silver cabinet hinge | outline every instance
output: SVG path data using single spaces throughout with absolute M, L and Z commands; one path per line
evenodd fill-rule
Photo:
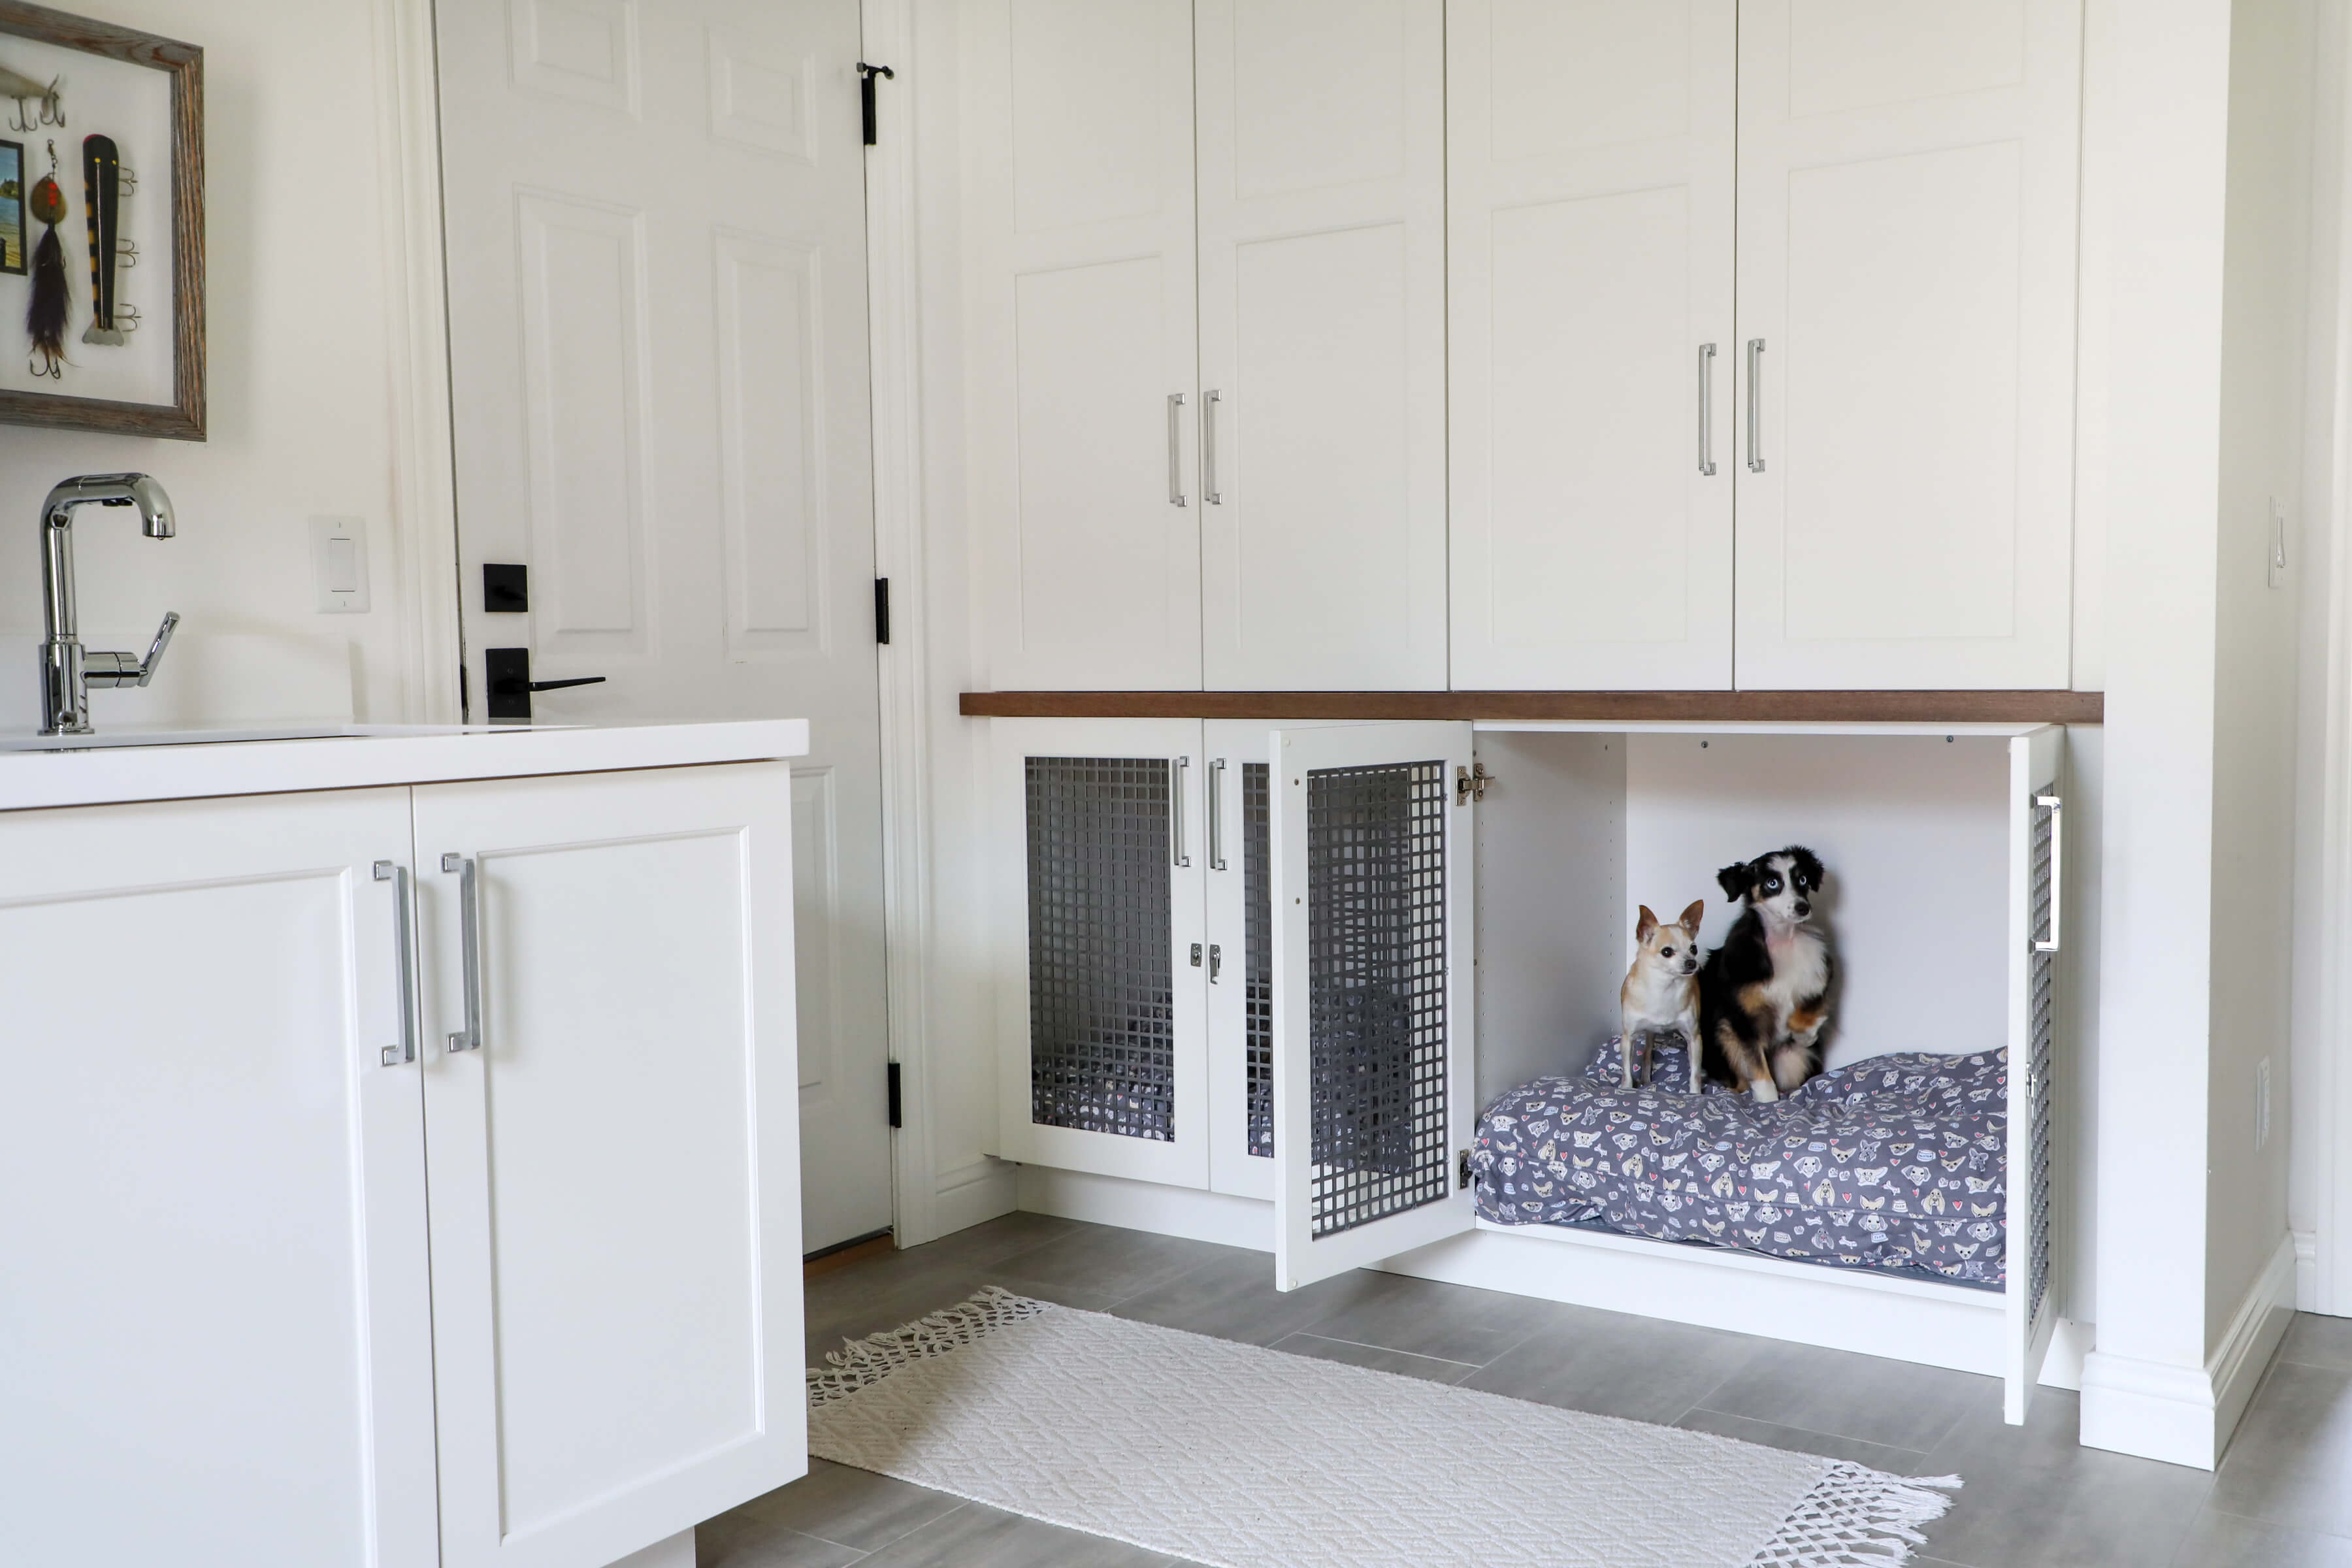
M 1455 783 L 1455 805 L 1460 805 L 1482 801 L 1488 785 L 1497 779 L 1485 768 L 1483 762 L 1475 762 L 1469 768 L 1457 765 Z

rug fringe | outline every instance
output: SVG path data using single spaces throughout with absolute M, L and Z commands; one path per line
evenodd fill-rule
M 1750 1561 L 1750 1568 L 1891 1568 L 1908 1562 L 1926 1539 L 1919 1527 L 1945 1514 L 1953 1500 L 1948 1492 L 1963 1485 L 1960 1477 L 1900 1478 L 1845 1461 L 1833 1461 L 1770 1541 Z
M 963 1301 L 893 1330 L 872 1334 L 861 1341 L 845 1341 L 842 1351 L 826 1353 L 827 1368 L 808 1368 L 805 1376 L 810 1408 L 814 1409 L 858 1393 L 903 1367 L 968 1346 L 988 1333 L 1054 1310 L 1052 1304 L 1022 1297 L 991 1285 Z

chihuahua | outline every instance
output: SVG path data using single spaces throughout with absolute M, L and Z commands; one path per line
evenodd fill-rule
M 1660 1028 L 1681 1034 L 1690 1064 L 1690 1093 L 1700 1092 L 1699 1005 L 1697 938 L 1706 902 L 1702 899 L 1690 904 L 1675 923 L 1662 923 L 1647 906 L 1640 907 L 1635 934 L 1637 952 L 1621 988 L 1621 1087 L 1633 1088 L 1637 1039 L 1643 1064 L 1643 1079 L 1648 1082 L 1651 1035 Z

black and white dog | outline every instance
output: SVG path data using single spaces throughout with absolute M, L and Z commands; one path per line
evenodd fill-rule
M 1727 899 L 1746 904 L 1722 944 L 1708 956 L 1700 973 L 1700 1027 L 1706 1076 L 1769 1102 L 1799 1087 L 1821 1070 L 1820 1035 L 1827 1021 L 1827 994 L 1833 974 L 1833 959 L 1825 938 L 1806 924 L 1825 871 L 1811 850 L 1793 846 L 1719 870 L 1717 878 Z

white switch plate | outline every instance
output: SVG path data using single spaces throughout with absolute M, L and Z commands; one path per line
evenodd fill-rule
M 364 519 L 320 516 L 310 519 L 316 610 L 320 613 L 364 613 L 370 609 L 370 600 Z

